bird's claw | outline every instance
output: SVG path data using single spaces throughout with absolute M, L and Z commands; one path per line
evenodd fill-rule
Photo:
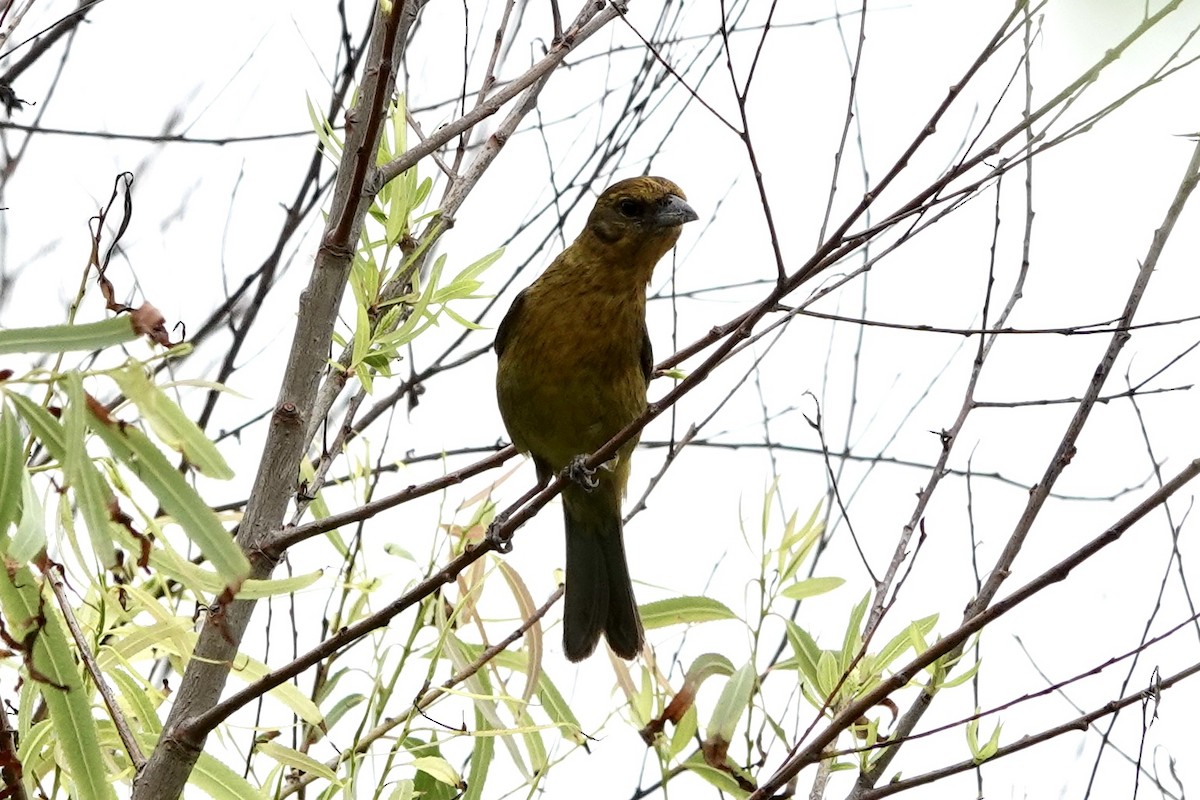
M 586 463 L 588 458 L 587 454 L 581 454 L 574 457 L 568 464 L 564 471 L 567 478 L 589 492 L 597 488 L 599 484 L 596 474 L 596 470 L 588 467 Z
M 485 537 L 486 541 L 491 542 L 496 551 L 502 554 L 510 553 L 513 549 L 512 540 L 512 532 L 506 528 L 505 524 L 508 520 L 508 513 L 501 513 L 496 516 L 486 529 Z

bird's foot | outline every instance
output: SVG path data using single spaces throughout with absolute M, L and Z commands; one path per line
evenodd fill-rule
M 588 454 L 581 454 L 573 457 L 564 470 L 564 475 L 570 480 L 590 492 L 599 486 L 599 482 L 596 476 L 596 470 L 588 467 L 586 463 L 588 458 Z
M 510 553 L 513 549 L 512 540 L 512 531 L 507 529 L 508 514 L 502 512 L 495 517 L 486 529 L 485 537 L 486 541 L 491 542 L 496 551 L 502 554 Z

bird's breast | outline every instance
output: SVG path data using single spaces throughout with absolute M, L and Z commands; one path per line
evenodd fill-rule
M 640 361 L 644 326 L 644 295 L 608 291 L 582 280 L 551 286 L 534 284 L 528 291 L 499 363 L 497 385 L 499 404 L 507 429 L 518 447 L 547 462 L 557 472 L 575 456 L 595 450 L 641 414 L 646 406 L 645 382 Z

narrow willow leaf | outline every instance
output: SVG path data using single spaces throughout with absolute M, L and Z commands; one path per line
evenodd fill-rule
M 948 680 L 943 681 L 940 685 L 941 688 L 953 688 L 963 684 L 973 679 L 978 672 L 981 666 L 981 661 L 976 661 L 965 671 Z
M 95 323 L 0 330 L 0 354 L 17 353 L 54 353 L 87 350 L 98 350 L 135 340 L 138 336 L 127 314 Z
M 837 659 L 832 651 L 822 650 L 817 663 L 816 678 L 814 682 L 815 693 L 823 700 L 833 701 L 832 695 L 834 688 L 838 686 L 841 674 Z
M 387 800 L 412 800 L 415 796 L 415 786 L 413 781 L 408 779 L 404 779 L 397 782 L 393 791 Z
M 325 730 L 332 729 L 340 720 L 347 713 L 362 703 L 367 697 L 361 693 L 354 693 L 338 699 L 334 706 L 325 714 L 324 726 Z M 325 735 L 320 727 L 313 729 L 311 736 L 318 741 Z
M 186 662 L 193 652 L 198 634 L 190 629 L 188 619 L 170 614 L 148 594 L 133 585 L 121 587 L 130 602 L 156 619 L 155 623 L 148 625 L 127 625 L 112 630 L 111 654 L 107 658 L 117 657 L 130 663 L 153 648 L 158 656 L 167 654 Z M 285 683 L 270 690 L 269 695 L 283 704 L 304 721 L 318 727 L 324 724 L 324 717 L 319 708 L 295 684 Z M 271 672 L 264 663 L 239 652 L 234 660 L 231 675 L 248 684 L 256 682 Z M 104 667 L 109 662 L 101 662 Z
M 787 627 L 787 637 L 793 649 L 800 673 L 813 685 L 817 685 L 819 679 L 818 666 L 821 656 L 821 651 L 813 638 L 805 630 L 789 620 L 785 620 Z
M 304 721 L 319 728 L 325 724 L 324 716 L 319 709 L 299 687 L 291 683 L 284 683 L 270 690 L 269 695 L 283 704 Z M 264 663 L 239 652 L 235 660 L 235 667 L 230 674 L 247 683 L 251 684 L 267 676 L 272 670 Z
M 937 613 L 914 621 L 903 631 L 891 639 L 880 651 L 877 658 L 877 663 L 880 669 L 885 669 L 897 658 L 910 648 L 916 648 L 915 642 L 923 642 L 924 638 L 933 630 L 939 618 Z M 917 654 L 924 650 L 924 646 Z
M 215 445 L 175 402 L 150 380 L 140 365 L 130 364 L 125 368 L 109 373 L 126 396 L 134 402 L 143 418 L 148 422 L 161 441 L 184 456 L 190 464 L 203 474 L 214 479 L 228 480 L 234 477 L 234 473 Z
M 867 610 L 870 599 L 870 592 L 867 592 L 859 603 L 852 611 L 844 635 L 843 646 L 841 654 L 841 670 L 847 670 L 860 649 L 862 641 L 862 622 Z
M 268 794 L 254 786 L 228 765 L 208 752 L 202 752 L 188 779 L 189 785 L 194 786 L 215 800 L 268 800 Z M 145 752 L 151 752 L 147 747 Z
M 219 593 L 225 586 L 224 579 L 209 569 L 194 563 L 171 547 L 170 542 L 160 538 L 159 545 L 151 550 L 149 564 L 152 569 L 166 577 L 179 582 L 189 591 L 197 594 L 210 595 Z M 275 579 L 250 579 L 243 582 L 238 593 L 240 599 L 259 599 L 302 591 L 316 583 L 323 576 L 323 571 L 319 571 Z M 127 531 L 122 528 L 115 528 L 117 539 L 127 547 L 135 551 L 140 547 L 140 543 Z
M 338 784 L 336 773 L 326 765 L 312 757 L 292 748 L 270 741 L 258 743 L 254 748 L 281 764 L 303 773 L 310 774 Z
M 790 579 L 807 557 L 813 546 L 819 541 L 825 530 L 825 524 L 817 519 L 823 504 L 818 502 L 804 525 L 797 529 L 795 525 L 795 515 L 789 520 L 788 531 L 781 546 L 781 551 L 789 553 L 789 560 L 780 570 L 783 579 Z
M 700 687 L 708 678 L 721 675 L 726 676 L 734 675 L 735 669 L 731 661 L 723 655 L 718 653 L 705 653 L 695 659 L 687 670 L 684 681 L 684 685 L 694 692 L 698 691 Z
M 160 616 L 169 617 L 146 624 L 127 624 L 113 629 L 110 634 L 113 638 L 109 645 L 114 656 L 126 662 L 134 662 L 141 654 L 151 654 L 154 650 L 182 659 L 188 657 L 196 637 L 186 618 L 173 616 L 159 605 Z M 107 667 L 107 663 L 101 659 L 101 667 Z M 140 603 L 138 608 L 146 608 L 145 603 Z M 105 657 L 102 651 L 100 658 Z
M 123 707 L 126 711 L 128 720 L 136 723 L 139 730 L 158 736 L 161 732 L 161 725 L 156 708 L 151 699 L 156 692 L 144 681 L 129 670 L 127 664 L 123 667 L 116 667 L 104 671 L 105 676 L 111 681 L 116 688 Z
M 115 567 L 117 560 L 111 527 L 112 511 L 116 506 L 116 500 L 108 484 L 95 466 L 87 450 L 87 417 L 85 396 L 81 375 L 77 372 L 70 372 L 65 379 L 68 401 L 64 414 L 65 453 L 61 463 L 67 483 L 73 488 L 77 507 L 87 527 L 92 548 L 100 562 L 106 568 Z
M 60 462 L 65 458 L 66 440 L 62 424 L 57 420 L 44 408 L 29 398 L 22 395 L 14 394 L 8 396 L 34 435 L 46 447 L 54 458 Z
M 414 759 L 413 765 L 416 769 L 430 775 L 440 782 L 451 786 L 462 787 L 462 779 L 452 765 L 441 756 L 424 756 Z
M 696 596 L 686 596 L 651 602 L 639 606 L 639 612 L 645 629 L 650 630 L 677 624 L 696 623 L 737 618 L 736 614 L 725 605 L 708 597 Z
M 976 718 L 969 721 L 966 727 L 966 738 L 975 765 L 981 764 L 994 756 L 999 747 L 1002 724 L 997 724 L 987 742 L 981 744 L 978 737 L 980 720 Z M 976 708 L 976 714 L 980 710 Z
M 0 607 L 7 622 L 8 634 L 18 640 L 32 642 L 31 665 L 21 671 L 26 685 L 36 687 L 45 705 L 54 733 L 54 741 L 66 778 L 73 788 L 71 795 L 74 800 L 107 800 L 115 797 L 101 752 L 97 730 L 90 703 L 91 693 L 84 690 L 76 663 L 76 657 L 57 607 L 40 594 L 41 583 L 27 566 L 12 566 L 0 572 Z M 36 635 L 29 637 L 36 627 Z
M 311 98 L 306 96 L 306 103 L 308 112 L 313 129 L 317 135 L 319 140 L 323 146 L 322 151 L 335 167 L 339 164 L 342 150 L 342 141 L 336 134 L 332 127 L 313 103 Z
M 736 731 L 736 726 L 749 704 L 757 678 L 753 663 L 748 661 L 728 680 L 716 705 L 706 730 L 706 738 L 711 739 L 717 738 L 726 743 L 731 742 Z
M 581 725 L 563 696 L 547 673 L 543 671 L 537 685 L 537 696 L 551 722 L 555 724 L 564 738 L 576 744 L 582 744 L 586 742 L 586 738 L 582 733 Z
M 20 505 L 23 511 L 10 541 L 6 531 L 0 531 L 0 538 L 4 543 L 5 551 L 4 556 L 16 564 L 25 565 L 46 547 L 45 513 L 42 504 L 27 474 L 22 472 Z
M 242 551 L 211 509 L 169 462 L 158 448 L 136 427 L 100 417 L 93 413 L 91 425 L 108 446 L 114 457 L 137 475 L 189 537 L 201 550 L 228 586 L 236 589 L 249 573 L 249 563 Z
M 542 628 L 539 621 L 529 627 L 524 636 L 528 652 L 528 666 L 525 671 L 526 681 L 520 698 L 522 703 L 527 703 L 533 695 L 542 668 L 543 646 Z M 518 572 L 506 562 L 498 559 L 495 563 L 508 584 L 524 621 L 529 619 L 536 613 L 536 605 L 528 588 Z
M 706 763 L 701 754 L 697 753 L 687 760 L 684 765 L 687 769 L 705 780 L 721 792 L 736 798 L 743 799 L 749 797 L 749 792 L 741 789 L 734 778 L 729 774 Z
M 22 482 L 25 476 L 22 438 L 15 413 L 5 404 L 0 409 L 0 536 L 6 535 L 9 525 L 20 518 L 23 496 Z
M 687 747 L 692 744 L 693 737 L 698 733 L 698 712 L 694 705 L 688 709 L 675 727 L 672 735 L 668 752 L 670 758 L 675 758 Z
M 820 595 L 832 591 L 845 583 L 845 579 L 838 577 L 815 577 L 799 581 L 783 589 L 781 593 L 784 597 L 795 600 L 800 600 Z
M 487 269 L 499 260 L 503 255 L 505 251 L 504 247 L 501 247 L 496 250 L 482 257 L 466 267 L 455 276 L 453 283 L 464 283 L 470 281 L 474 281 Z
M 19 743 L 18 758 L 26 774 L 39 774 L 57 768 L 54 756 L 54 741 L 56 734 L 52 720 L 45 719 L 31 726 L 24 719 L 19 726 Z M 27 701 L 29 705 L 22 704 L 19 709 L 36 706 L 41 707 L 41 702 L 38 696 L 38 688 L 29 681 L 22 684 L 22 701 Z
M 495 736 L 475 736 L 474 741 L 474 746 L 470 757 L 469 770 L 466 781 L 468 787 L 461 800 L 483 800 L 487 780 L 494 757 L 495 747 Z M 488 723 L 477 707 L 476 712 L 476 731 L 488 728 Z

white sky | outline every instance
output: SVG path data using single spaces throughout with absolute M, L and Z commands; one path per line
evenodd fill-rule
M 0 309 L 4 327 L 59 322 L 87 261 L 89 216 L 106 201 L 116 172 L 134 171 L 134 220 L 110 278 L 192 327 L 266 255 L 311 152 L 313 136 L 228 146 L 171 145 L 44 135 L 35 137 L 2 199 L 0 266 L 18 279 Z M 332 2 L 210 2 L 201 8 L 144 0 L 107 0 L 88 17 L 41 123 L 45 127 L 156 135 L 176 112 L 188 136 L 221 137 L 309 130 L 306 96 L 323 106 L 338 27 Z M 1036 160 L 1032 264 L 1012 326 L 1039 328 L 1096 323 L 1116 317 L 1193 150 L 1184 134 L 1200 130 L 1198 69 L 1193 66 L 1137 97 L 1103 122 Z M 1168 526 L 1159 511 L 1073 575 L 990 628 L 984 641 L 983 706 L 1044 687 L 1013 637 L 1017 635 L 1051 679 L 1062 680 L 1136 646 L 1170 555 Z M 639 601 L 708 593 L 743 614 L 751 609 L 757 556 L 744 543 L 738 520 L 754 535 L 772 464 L 763 449 L 693 449 L 671 471 L 626 534 Z M 847 59 L 833 23 L 773 30 L 748 105 L 751 129 L 789 268 L 803 264 L 817 240 L 845 106 Z M 885 173 L 1007 13 L 1010 2 L 917 1 L 872 7 L 859 86 L 858 121 L 872 181 Z M 774 276 L 771 248 L 745 153 L 736 137 L 692 103 L 651 166 L 683 186 L 702 221 L 686 227 L 675 261 L 678 291 Z M 440 245 L 452 272 L 492 250 L 551 197 L 547 165 L 568 176 L 590 155 L 602 114 L 587 102 L 605 82 L 621 85 L 641 55 L 634 50 L 611 63 L 599 58 L 554 78 L 539 107 L 551 133 L 514 138 Z M 933 433 L 953 423 L 977 341 L 956 336 L 872 328 L 865 333 L 851 444 L 856 452 L 885 455 L 932 464 L 941 445 Z M 760 393 L 751 380 L 705 430 L 730 442 L 762 442 L 762 405 L 773 414 L 772 440 L 812 448 L 820 445 L 804 418 L 820 397 L 828 441 L 836 450 L 844 440 L 857 328 L 801 318 L 766 357 Z M 1099 405 L 1056 492 L 1108 500 L 1051 501 L 1040 518 L 1001 597 L 1096 535 L 1153 490 L 1150 458 L 1128 401 Z M 867 318 L 964 329 L 978 325 L 987 276 L 995 194 L 989 191 L 879 264 L 870 274 Z M 954 628 L 972 591 L 965 483 L 948 478 L 925 514 L 929 537 L 883 633 L 886 641 L 910 619 L 941 612 L 940 633 Z M 397 456 L 492 442 L 504 436 L 492 394 L 493 358 L 433 381 L 410 420 L 397 419 L 390 444 Z M 1130 30 L 1143 6 L 1130 0 L 1050 0 L 1033 50 L 1035 105 L 1053 96 Z M 990 402 L 1082 395 L 1109 337 L 1004 337 L 989 360 L 977 396 Z M 950 463 L 1030 485 L 1038 481 L 1074 407 L 1054 405 L 974 411 Z M 230 387 L 246 397 L 223 400 L 214 429 L 239 424 L 274 399 L 296 299 L 315 251 L 318 219 L 301 242 Z M 849 465 L 842 483 L 855 529 L 876 572 L 883 570 L 927 471 L 879 466 L 864 481 L 862 463 Z M 1081 797 L 1097 746 L 1095 733 L 1069 735 L 985 769 L 988 796 Z M 932 179 L 980 125 L 1018 61 L 1015 41 L 988 67 L 872 214 L 876 221 Z M 612 723 L 587 758 L 577 753 L 550 777 L 549 796 L 628 797 L 644 747 L 630 727 Z M 411 104 L 419 107 L 452 95 L 460 82 L 462 4 L 432 3 L 409 58 Z M 1136 320 L 1143 322 L 1197 315 L 1200 210 L 1194 197 L 1165 252 Z M 1200 2 L 1189 0 L 1175 21 L 1129 52 L 1050 131 L 1061 131 L 1144 79 L 1200 22 Z M 843 589 L 805 604 L 798 621 L 826 647 L 836 647 L 849 609 L 870 586 L 842 523 L 818 574 L 846 577 Z M 1167 478 L 1200 452 L 1195 389 L 1141 398 L 1148 436 Z M 1193 794 L 1200 786 L 1189 723 L 1199 698 L 1193 681 L 1165 694 L 1144 752 L 1161 769 L 1170 753 Z M 552 508 L 521 531 L 509 559 L 539 602 L 551 592 L 562 557 L 559 512 Z M 599 728 L 609 707 L 610 665 L 600 656 L 576 668 L 561 660 L 557 626 L 549 631 L 549 665 L 586 727 Z M 1199 338 L 1196 323 L 1137 332 L 1126 347 L 1105 393 L 1150 376 Z M 977 477 L 972 506 L 982 568 L 990 565 L 1023 508 L 1026 490 Z M 373 547 L 394 539 L 422 558 L 433 526 L 492 476 L 367 525 Z M 1004 179 L 994 307 L 1006 298 L 1021 256 L 1023 172 Z M 679 347 L 738 315 L 759 295 L 752 289 L 677 303 Z M 806 514 L 825 495 L 825 465 L 811 454 L 778 454 L 783 506 Z M 675 435 L 708 414 L 751 364 L 745 353 L 677 407 Z M 1127 691 L 1197 661 L 1195 629 L 1145 654 Z M 1075 715 L 1059 697 L 1019 705 L 1001 715 L 1006 743 Z M 908 748 L 892 768 L 909 776 L 968 755 L 961 733 L 951 732 Z M 744 662 L 750 638 L 736 623 L 718 623 L 690 632 L 682 659 L 715 649 Z M 263 429 L 257 426 L 226 451 L 240 472 L 232 486 L 211 488 L 214 503 L 245 496 Z M 1087 710 L 1117 697 L 1126 665 L 1069 688 L 1070 698 Z M 1128 798 L 1135 778 L 1131 767 L 1110 756 L 1092 798 Z M 835 220 L 862 196 L 861 167 L 852 143 L 834 207 Z M 547 228 L 542 220 L 485 277 L 495 292 Z M 922 728 L 969 714 L 973 703 L 965 686 L 941 696 Z M 698 92 L 730 119 L 737 112 L 720 61 Z M 673 351 L 671 306 L 655 300 L 650 327 L 659 359 Z M 1161 388 L 1196 384 L 1200 361 L 1190 353 L 1149 385 Z M 1169 581 L 1156 632 L 1188 614 L 1177 575 Z M 416 347 L 417 366 L 428 364 L 459 331 L 449 320 Z M 717 3 L 688 3 L 683 30 L 705 34 L 717 24 Z M 312 541 L 292 556 L 295 570 L 338 567 L 327 547 Z M 14 86 L 22 98 L 40 103 L 54 64 L 49 59 Z M 857 317 L 862 283 L 857 281 L 814 308 Z M 832 3 L 781 3 L 777 23 L 826 17 Z M 620 22 L 582 47 L 576 57 L 638 40 Z M 663 449 L 643 449 L 635 461 L 633 499 L 661 464 Z M 959 797 L 975 790 L 973 774 L 920 790 L 922 796 Z M 1020 91 L 1014 87 L 985 139 L 1019 121 Z M 38 7 L 16 38 L 31 34 L 71 5 L 55 1 Z M 657 137 L 649 128 L 618 175 L 636 174 Z M 528 465 L 499 489 L 502 505 L 527 489 L 534 475 Z M 678 627 L 650 633 L 664 662 L 681 644 Z M 744 75 L 757 37 L 743 33 L 733 41 L 737 73 Z M 203 350 L 177 377 L 206 378 L 217 349 Z M 467 460 L 412 468 L 394 486 L 419 482 Z M 657 5 L 635 0 L 628 20 L 648 33 Z M 1137 710 L 1118 725 L 1122 747 L 1137 748 Z M 380 603 L 395 597 L 412 574 L 399 561 Z M 1193 536 L 1185 525 L 1180 544 L 1188 577 L 1195 580 Z M 675 91 L 652 124 L 669 125 L 685 97 Z M 646 442 L 670 437 L 673 417 L 666 415 L 646 429 Z M 562 245 L 559 241 L 516 280 L 523 287 Z M 526 24 L 544 33 L 546 10 L 534 3 Z M 528 36 L 516 46 L 508 77 L 528 58 Z M 670 256 L 651 288 L 669 292 Z M 1194 492 L 1185 490 L 1171 506 L 1179 522 Z M 431 111 L 418 117 L 428 131 L 449 118 Z M 841 773 L 827 796 L 842 795 L 852 773 Z M 579 210 L 564 228 L 569 241 L 584 220 Z M 91 294 L 83 313 L 94 318 L 103 304 Z M 13 121 L 30 125 L 39 108 L 26 108 Z M 755 1 L 746 19 L 761 19 L 768 4 Z M 349 3 L 357 26 L 371 6 Z M 494 16 L 498 9 L 471 2 L 472 13 Z M 481 331 L 466 348 L 482 347 L 491 335 Z M 4 131 L 11 150 L 24 136 Z M 508 296 L 486 322 L 497 324 Z M 496 614 L 510 608 L 496 591 Z M 852 38 L 858 17 L 842 20 Z

